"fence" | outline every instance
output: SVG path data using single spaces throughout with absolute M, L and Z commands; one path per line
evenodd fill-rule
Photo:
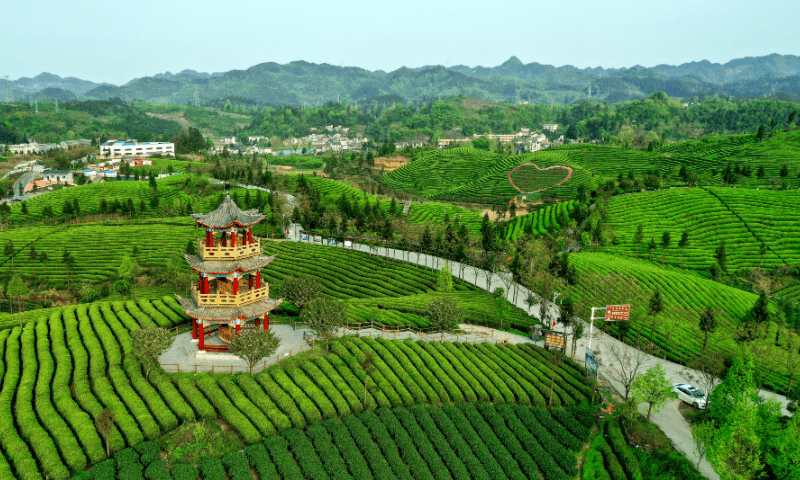
M 367 336 L 371 338 L 381 337 L 389 339 L 397 339 L 399 335 L 407 334 L 406 338 L 429 341 L 449 341 L 471 343 L 491 342 L 497 344 L 502 343 L 506 340 L 494 337 L 495 330 L 486 331 L 470 326 L 460 329 L 455 333 L 448 333 L 436 332 L 432 329 L 422 329 L 412 325 L 404 326 L 387 326 L 370 322 L 361 322 L 359 323 L 347 323 L 343 329 L 336 333 L 334 337 L 342 337 L 355 332 L 362 336 Z M 242 365 L 173 364 L 159 364 L 165 372 L 177 372 L 200 373 L 204 372 L 232 374 L 236 371 L 242 371 L 249 372 L 249 367 Z M 278 363 L 282 360 L 315 348 L 317 337 L 304 330 L 303 335 L 304 343 L 299 347 L 262 361 L 253 367 L 254 374 Z M 287 322 L 295 328 L 303 324 L 300 322 Z M 175 327 L 177 334 L 180 327 Z M 367 333 L 360 333 L 365 329 Z
M 181 372 L 196 373 L 208 372 L 215 373 L 228 373 L 232 374 L 236 371 L 250 372 L 249 367 L 244 365 L 226 365 L 222 366 L 213 364 L 209 365 L 205 364 L 166 364 L 160 363 L 161 368 L 166 372 Z M 283 360 L 308 350 L 312 350 L 315 346 L 315 340 L 312 338 L 310 343 L 305 343 L 301 346 L 279 355 L 264 360 L 255 365 L 252 371 L 256 373 L 276 364 Z

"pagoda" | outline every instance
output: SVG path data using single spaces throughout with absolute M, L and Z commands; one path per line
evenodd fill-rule
M 269 312 L 282 304 L 282 299 L 269 299 L 269 285 L 261 280 L 260 270 L 273 261 L 275 256 L 263 256 L 259 238 L 253 238 L 252 226 L 266 218 L 257 209 L 241 210 L 228 194 L 216 210 L 206 214 L 198 213 L 191 215 L 198 225 L 206 229 L 205 239 L 198 239 L 198 255 L 187 254 L 183 256 L 194 271 L 198 272 L 198 282 L 192 285 L 192 298 L 178 297 L 178 301 L 188 316 L 192 318 L 192 339 L 198 341 L 198 351 L 228 351 L 230 340 L 244 328 L 261 328 L 260 323 L 263 317 L 263 330 L 269 329 Z M 205 338 L 216 331 L 223 345 L 205 345 Z

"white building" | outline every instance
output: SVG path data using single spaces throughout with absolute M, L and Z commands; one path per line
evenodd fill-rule
M 100 152 L 103 155 L 120 156 L 146 156 L 158 154 L 166 156 L 174 156 L 174 144 L 169 142 L 138 142 L 134 139 L 132 140 L 110 140 L 101 145 Z
M 548 130 L 552 132 L 555 132 L 558 128 L 558 124 L 544 124 L 543 126 L 543 130 Z
M 46 170 L 42 172 L 43 180 L 50 182 L 69 183 L 73 182 L 73 174 L 71 171 L 51 170 Z

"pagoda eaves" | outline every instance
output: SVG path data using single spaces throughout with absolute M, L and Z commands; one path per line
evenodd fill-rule
M 197 213 L 191 214 L 192 218 L 199 224 L 207 228 L 222 229 L 234 227 L 247 227 L 258 223 L 266 217 L 256 209 L 244 210 L 240 209 L 227 193 L 225 198 L 222 202 L 216 209 L 209 213 Z
M 212 274 L 219 274 L 244 273 L 260 269 L 270 264 L 276 257 L 275 255 L 269 256 L 253 256 L 238 260 L 204 260 L 197 255 L 184 254 L 184 258 L 192 269 L 201 273 Z

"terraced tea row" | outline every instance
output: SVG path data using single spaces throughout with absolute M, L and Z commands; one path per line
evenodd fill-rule
M 138 264 L 143 267 L 164 267 L 169 257 L 184 253 L 188 242 L 203 235 L 185 218 L 166 220 L 153 220 L 140 224 L 85 224 L 50 227 L 37 227 L 13 229 L 0 232 L 0 245 L 5 246 L 12 242 L 14 249 L 14 256 L 2 258 L 2 267 L 18 272 L 26 278 L 38 277 L 56 285 L 67 285 L 70 274 L 73 282 L 99 283 L 116 278 L 116 273 L 124 255 L 134 256 Z M 63 259 L 64 250 L 68 252 L 74 260 L 74 266 L 70 271 Z M 31 247 L 35 253 L 35 257 L 31 257 Z M 42 254 L 46 254 L 46 260 L 42 261 Z M 139 253 L 133 254 L 134 246 Z
M 645 256 L 693 269 L 707 271 L 716 262 L 715 252 L 724 240 L 727 257 L 727 268 L 733 272 L 743 269 L 780 267 L 800 262 L 800 225 L 796 220 L 796 213 L 800 207 L 800 191 L 762 191 L 722 188 L 692 188 L 688 189 L 676 189 L 616 197 L 607 202 L 608 222 L 617 237 L 617 245 L 604 247 L 604 251 L 631 256 Z M 643 228 L 643 240 L 641 244 L 634 244 L 637 228 L 641 224 Z M 678 243 L 684 230 L 689 236 L 689 244 L 683 249 Z M 663 232 L 670 232 L 670 244 L 666 249 L 662 245 Z M 656 242 L 656 249 L 650 250 L 647 246 L 651 238 Z
M 659 290 L 664 302 L 664 310 L 656 317 L 653 341 L 658 348 L 666 351 L 666 357 L 684 365 L 695 355 L 700 354 L 703 344 L 703 335 L 698 326 L 700 312 L 707 307 L 719 312 L 717 316 L 716 347 L 731 353 L 740 348 L 735 339 L 735 332 L 756 302 L 758 296 L 676 269 L 662 268 L 648 262 L 604 253 L 584 252 L 570 256 L 570 262 L 578 271 L 579 281 L 577 285 L 569 287 L 569 294 L 577 301 L 588 307 L 630 303 L 632 307 L 630 322 L 626 322 L 624 342 L 634 345 L 649 343 L 653 318 L 647 314 L 647 305 L 655 290 Z M 775 346 L 777 324 L 768 325 L 769 332 L 763 337 L 770 340 L 756 339 L 753 345 L 767 349 L 770 355 L 760 355 L 755 361 L 763 367 L 765 388 L 783 393 L 789 388 L 786 367 L 786 339 L 784 335 Z M 600 326 L 616 337 L 623 332 L 618 321 Z
M 556 204 L 552 204 L 528 214 L 516 217 L 510 220 L 505 228 L 504 238 L 509 241 L 513 242 L 527 233 L 538 235 L 546 235 L 550 230 L 557 231 L 561 229 L 559 218 L 569 220 L 569 216 L 578 203 L 574 201 L 569 201 Z
M 576 454 L 587 440 L 594 419 L 586 410 L 548 410 L 523 407 L 461 404 L 457 406 L 426 408 L 418 406 L 379 409 L 313 423 L 302 431 L 292 428 L 238 451 L 231 452 L 220 459 L 208 458 L 201 460 L 198 468 L 179 463 L 170 466 L 172 479 L 196 479 L 200 473 L 205 480 L 251 480 L 251 469 L 262 479 L 294 478 L 333 479 L 425 479 L 442 478 L 494 480 L 536 478 L 540 475 L 547 480 L 573 478 L 577 473 Z M 127 449 L 91 469 L 92 478 L 130 478 L 132 470 L 149 478 L 162 478 L 155 474 L 169 475 L 166 462 L 151 453 L 159 447 L 151 442 L 145 442 L 135 449 Z
M 592 391 L 580 368 L 569 360 L 554 368 L 549 361 L 551 353 L 530 345 L 509 346 L 449 344 L 346 337 L 331 344 L 332 354 L 270 368 L 253 378 L 246 374 L 232 377 L 226 375 L 152 374 L 148 382 L 131 351 L 129 331 L 155 324 L 168 327 L 184 320 L 178 306 L 169 296 L 162 301 L 98 303 L 68 308 L 28 325 L 24 331 L 17 327 L 0 331 L 0 347 L 3 353 L 0 416 L 4 433 L 0 438 L 0 469 L 22 479 L 63 478 L 104 458 L 103 440 L 93 424 L 104 407 L 112 410 L 116 422 L 109 439 L 112 452 L 157 438 L 187 420 L 223 418 L 247 444 L 257 444 L 264 437 L 289 428 L 303 429 L 315 422 L 373 408 L 469 402 L 485 402 L 543 406 L 549 402 L 551 374 L 557 379 L 552 405 L 567 406 L 585 402 Z M 370 354 L 377 370 L 368 374 L 360 364 Z M 363 390 L 367 375 L 374 389 Z
M 55 217 L 64 214 L 64 206 L 66 201 L 73 205 L 77 200 L 81 215 L 96 214 L 101 213 L 101 201 L 105 200 L 109 204 L 117 201 L 124 204 L 131 200 L 135 211 L 133 215 L 139 218 L 159 217 L 170 210 L 174 216 L 184 211 L 189 204 L 195 212 L 207 212 L 213 210 L 219 199 L 219 195 L 205 196 L 189 195 L 184 187 L 185 183 L 197 178 L 188 174 L 181 174 L 157 180 L 156 198 L 159 202 L 157 207 L 151 207 L 152 189 L 147 181 L 110 181 L 65 188 L 38 196 L 24 202 L 29 214 L 22 214 L 22 203 L 11 205 L 10 222 L 21 223 L 32 221 L 44 221 L 49 218 L 46 209 L 50 210 Z M 230 194 L 244 195 L 245 189 L 233 189 Z M 144 210 L 140 207 L 144 204 Z

